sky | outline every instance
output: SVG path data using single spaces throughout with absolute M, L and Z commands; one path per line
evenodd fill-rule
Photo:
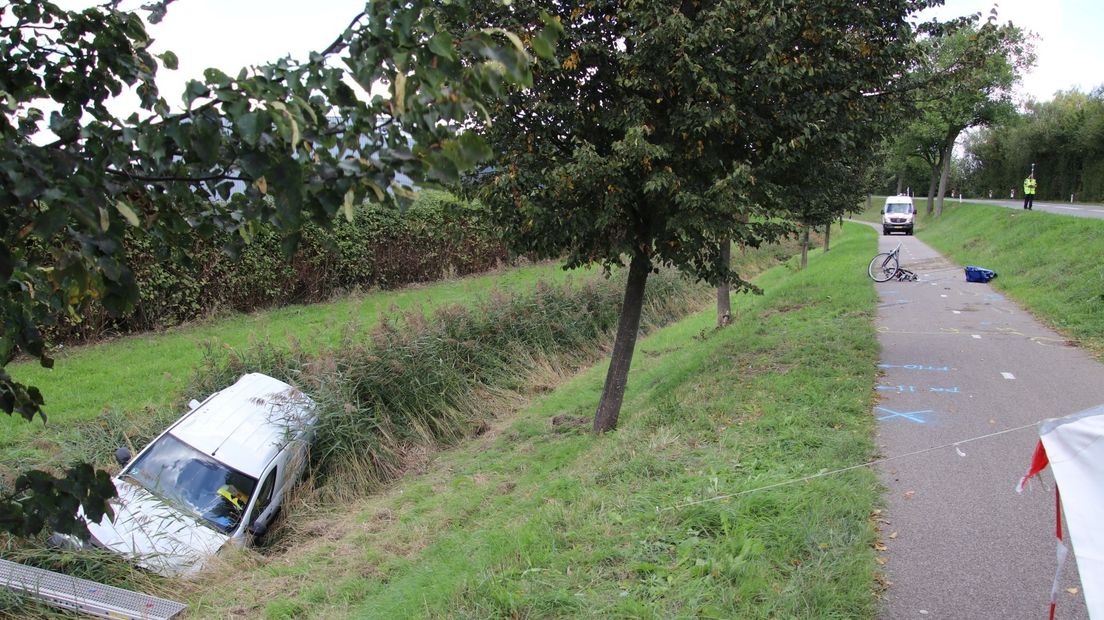
M 161 70 L 158 78 L 159 86 L 170 105 L 177 106 L 186 81 L 201 76 L 203 68 L 214 66 L 233 76 L 244 66 L 260 64 L 287 55 L 304 60 L 309 53 L 327 47 L 365 4 L 363 0 L 175 0 L 162 23 L 149 26 L 155 51 L 172 50 L 180 60 L 178 71 Z M 997 5 L 999 22 L 1010 21 L 1037 34 L 1037 66 L 1027 73 L 1019 90 L 1020 99 L 1051 100 L 1056 92 L 1078 88 L 1086 93 L 1104 82 L 1104 0 L 1000 0 Z M 980 12 L 987 16 L 994 5 L 993 0 L 949 0 L 934 13 L 942 18 Z M 87 5 L 87 1 L 63 0 L 60 4 L 69 8 Z M 141 5 L 141 0 L 123 3 L 124 8 Z
M 1068 91 L 1075 88 L 1087 93 L 1104 83 L 1104 0 L 965 0 L 947 0 L 944 6 L 934 11 L 935 15 L 943 19 L 980 12 L 986 19 L 991 9 L 996 5 L 1000 24 L 1011 21 L 1016 25 L 1037 35 L 1036 45 L 1037 63 L 1023 78 L 1019 91 L 1021 97 L 1030 97 L 1038 101 L 1050 101 L 1058 91 Z

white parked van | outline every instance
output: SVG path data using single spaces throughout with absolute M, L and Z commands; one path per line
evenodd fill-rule
M 888 196 L 882 210 L 883 234 L 887 235 L 895 231 L 903 232 L 909 235 L 913 234 L 916 211 L 912 198 L 908 196 Z

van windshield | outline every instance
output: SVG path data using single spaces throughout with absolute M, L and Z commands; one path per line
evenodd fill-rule
M 222 464 L 169 434 L 164 434 L 129 467 L 121 473 L 163 500 L 202 519 L 203 523 L 223 533 L 231 533 L 240 523 L 243 510 L 256 486 L 256 480 Z
M 902 214 L 908 214 L 912 212 L 912 205 L 909 203 L 887 203 L 885 209 L 885 213 Z

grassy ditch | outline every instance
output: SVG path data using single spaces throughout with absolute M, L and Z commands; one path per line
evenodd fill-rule
M 303 502 L 289 520 L 285 545 L 263 560 L 250 553 L 230 560 L 233 565 L 196 583 L 179 585 L 194 617 L 338 618 L 635 617 L 875 617 L 878 597 L 872 514 L 879 500 L 877 477 L 867 469 L 807 478 L 869 460 L 873 454 L 871 410 L 878 348 L 872 324 L 876 295 L 861 266 L 869 259 L 875 233 L 866 226 L 847 225 L 830 253 L 814 252 L 808 270 L 797 272 L 789 262 L 758 279 L 766 294 L 734 298 L 734 324 L 717 331 L 709 309 L 640 340 L 618 431 L 601 436 L 591 435 L 589 425 L 605 373 L 605 364 L 580 372 L 550 364 L 531 371 L 529 399 L 504 403 L 518 412 L 457 449 L 439 454 L 420 465 L 423 470 L 371 497 L 328 503 Z
M 428 317 L 417 311 L 384 318 L 370 333 L 370 341 L 354 340 L 315 356 L 259 345 L 234 355 L 209 360 L 208 367 L 199 373 L 200 391 L 212 391 L 237 379 L 242 373 L 258 371 L 293 382 L 311 394 L 320 407 L 313 459 L 318 473 L 356 472 L 321 487 L 326 500 L 360 494 L 404 472 L 410 454 L 453 444 L 466 437 L 485 431 L 495 412 L 485 406 L 489 394 L 524 390 L 529 375 L 546 363 L 578 366 L 591 363 L 616 327 L 624 284 L 621 276 L 594 278 L 577 286 L 552 287 L 539 282 L 533 290 L 494 295 L 479 305 L 440 307 Z M 645 332 L 670 323 L 698 308 L 708 289 L 691 283 L 674 271 L 664 270 L 651 276 L 640 326 Z
M 245 349 L 258 342 L 282 343 L 280 349 L 296 348 L 309 353 L 332 349 L 358 335 L 359 326 L 373 325 L 385 314 L 420 309 L 426 312 L 445 305 L 475 303 L 497 291 L 528 290 L 541 280 L 553 285 L 586 276 L 565 272 L 556 264 L 542 263 L 496 273 L 392 291 L 376 291 L 353 295 L 328 303 L 295 306 L 204 321 L 158 333 L 133 336 L 60 351 L 53 371 L 29 362 L 12 364 L 8 370 L 19 380 L 39 387 L 45 396 L 49 419 L 45 427 L 39 419 L 29 424 L 16 416 L 0 418 L 0 460 L 4 471 L 14 472 L 30 467 L 50 467 L 67 462 L 77 447 L 82 458 L 109 459 L 125 436 L 142 437 L 179 416 L 179 403 L 210 393 L 188 388 L 195 371 L 207 357 Z M 117 443 L 99 443 L 100 437 Z
M 962 204 L 948 202 L 940 218 L 929 217 L 921 211 L 917 226 L 917 236 L 960 265 L 975 264 L 995 270 L 1000 276 L 991 284 L 1020 303 L 1045 323 L 1073 339 L 1104 360 L 1104 261 L 1104 221 L 966 202 Z M 880 221 L 878 206 L 885 201 L 874 197 L 874 208 L 863 212 L 859 217 L 868 221 Z

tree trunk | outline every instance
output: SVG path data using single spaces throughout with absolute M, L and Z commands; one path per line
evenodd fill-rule
M 931 216 L 934 212 L 934 199 L 940 175 L 939 169 L 933 167 L 931 174 L 927 198 L 927 214 Z
M 953 143 L 947 147 L 942 157 L 943 161 L 942 171 L 940 176 L 938 192 L 937 196 L 935 213 L 936 217 L 941 216 L 943 209 L 945 195 L 949 178 L 951 159 L 953 147 Z
M 810 236 L 810 226 L 806 224 L 803 231 L 801 251 L 801 262 L 800 267 L 802 271 L 807 268 L 808 260 L 808 255 Z
M 823 250 L 826 254 L 830 248 L 829 239 L 830 241 L 830 234 L 832 223 L 827 223 L 825 230 L 823 244 Z
M 646 281 L 651 269 L 651 263 L 648 257 L 638 254 L 631 260 L 626 288 L 613 349 L 605 383 L 594 421 L 593 430 L 597 433 L 613 430 L 616 426 L 623 399 L 632 358 L 638 333 Z
M 723 281 L 718 284 L 717 289 L 717 327 L 722 328 L 728 325 L 731 320 L 730 287 L 727 281 Z M 731 240 L 726 239 L 722 242 L 721 253 L 721 261 L 726 268 L 730 268 L 731 264 Z
M 901 195 L 903 191 L 903 175 L 899 174 L 897 176 L 897 184 L 896 195 Z

